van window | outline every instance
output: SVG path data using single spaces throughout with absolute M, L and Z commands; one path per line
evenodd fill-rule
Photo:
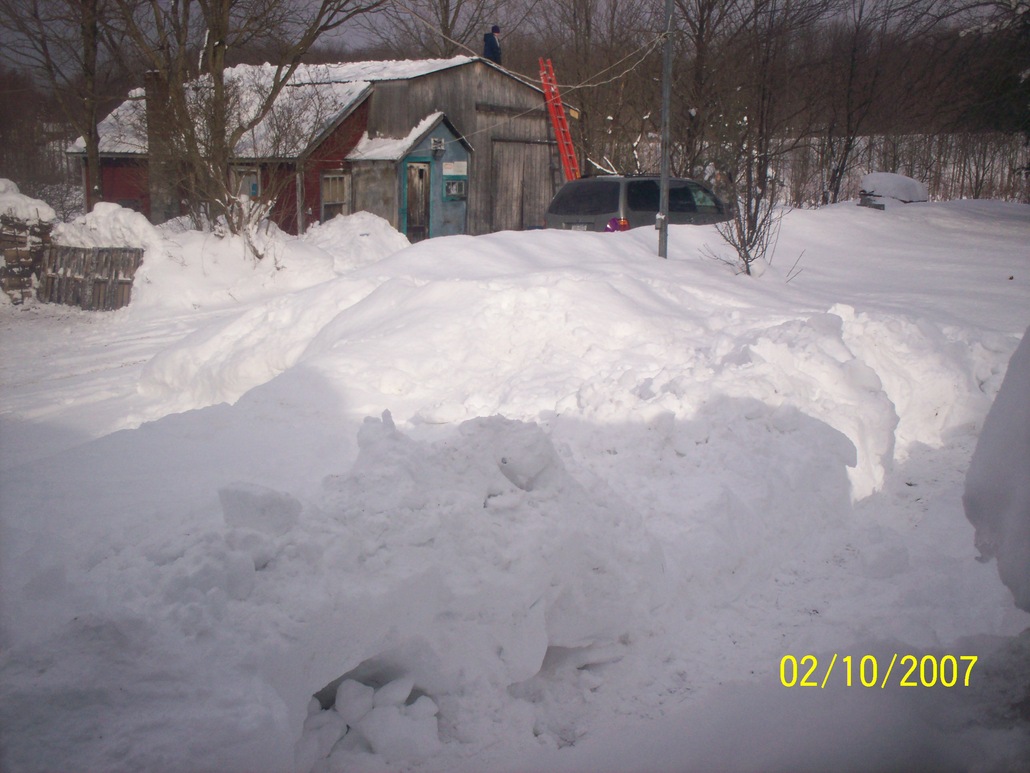
M 691 189 L 698 208 L 701 212 L 716 213 L 720 212 L 719 205 L 712 194 L 708 191 L 695 183 L 689 183 Z
M 654 213 L 658 212 L 660 201 L 660 187 L 654 180 L 636 180 L 627 183 L 627 208 L 632 211 Z
M 684 183 L 670 183 L 669 198 L 669 212 L 693 212 L 697 210 L 694 194 L 692 196 L 692 188 Z
M 627 207 L 632 211 L 650 213 L 657 213 L 660 208 L 660 182 L 653 180 L 630 181 L 627 185 Z M 669 200 L 669 212 L 692 212 L 696 210 L 694 199 L 690 189 L 686 184 L 670 181 Z
M 619 206 L 619 183 L 615 181 L 591 181 L 580 184 L 566 185 L 554 200 L 549 209 L 552 214 L 563 215 L 599 215 L 618 212 Z

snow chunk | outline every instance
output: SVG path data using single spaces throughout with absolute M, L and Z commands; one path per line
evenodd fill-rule
M 1000 578 L 1011 591 L 1018 607 L 1030 612 L 1030 399 L 1030 328 L 1009 362 L 1008 370 L 992 407 L 985 420 L 967 475 L 963 500 L 967 517 L 976 529 L 975 543 L 985 561 L 996 557 Z

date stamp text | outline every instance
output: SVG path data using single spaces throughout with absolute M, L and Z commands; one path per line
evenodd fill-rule
M 935 655 L 893 654 L 889 661 L 870 654 L 859 656 L 834 654 L 829 660 L 810 654 L 799 657 L 788 654 L 781 658 L 779 666 L 780 683 L 786 688 L 809 687 L 825 688 L 829 685 L 842 684 L 847 687 L 856 686 L 885 689 L 889 684 L 904 687 L 969 687 L 973 669 L 978 659 L 976 655 Z

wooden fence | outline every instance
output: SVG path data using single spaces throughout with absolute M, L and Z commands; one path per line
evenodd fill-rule
M 44 252 L 42 269 L 37 292 L 39 301 L 77 306 L 86 310 L 113 310 L 129 305 L 134 275 L 142 260 L 143 250 L 134 248 L 85 248 L 51 245 Z

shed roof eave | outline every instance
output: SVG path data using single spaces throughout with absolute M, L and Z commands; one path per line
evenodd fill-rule
M 312 153 L 345 121 L 353 115 L 356 110 L 367 101 L 373 90 L 373 85 L 370 83 L 332 120 L 326 126 L 296 157 L 297 163 L 305 163 Z

